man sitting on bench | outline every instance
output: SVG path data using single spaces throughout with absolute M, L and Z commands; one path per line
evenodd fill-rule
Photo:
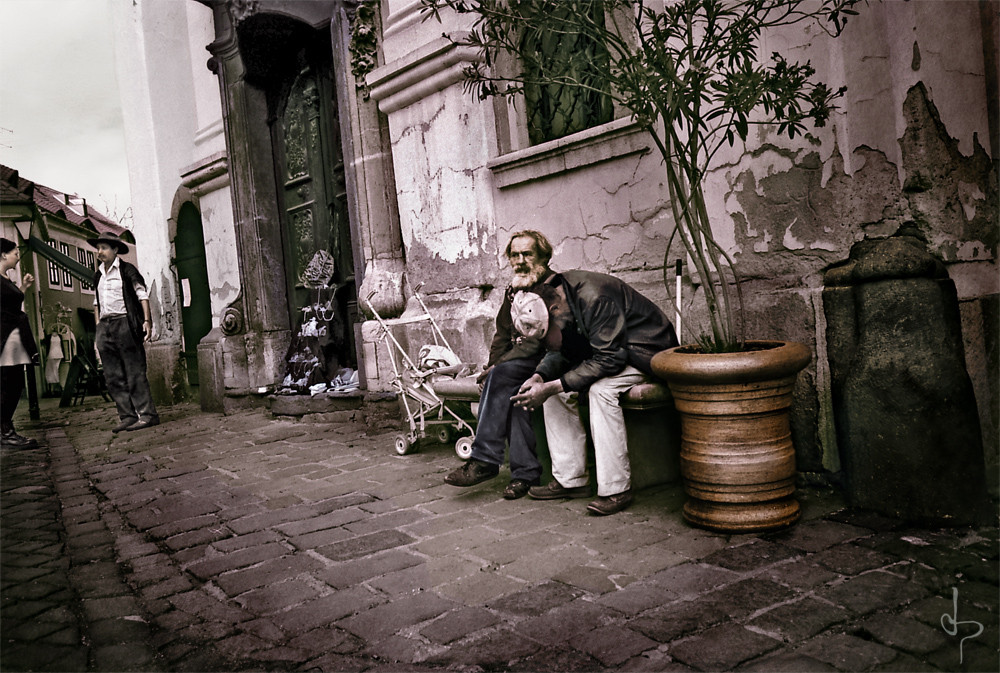
M 516 499 L 524 496 L 532 485 L 538 485 L 541 469 L 536 452 L 536 442 L 529 412 L 513 405 L 511 397 L 534 371 L 544 352 L 540 339 L 546 325 L 542 324 L 537 334 L 532 334 L 525 320 L 530 321 L 531 307 L 522 305 L 523 291 L 535 289 L 552 275 L 549 265 L 553 247 L 541 232 L 526 229 L 513 234 L 506 248 L 506 255 L 513 271 L 513 278 L 496 319 L 496 332 L 491 345 L 488 363 L 479 380 L 481 388 L 477 428 L 470 460 L 444 478 L 447 484 L 464 487 L 472 486 L 497 476 L 504 459 L 505 445 L 509 442 L 511 480 L 503 492 L 504 499 Z M 544 312 L 544 307 L 539 301 L 536 305 Z
M 556 274 L 538 290 L 550 316 L 544 340 L 549 350 L 532 375 L 512 399 L 516 406 L 528 411 L 542 407 L 554 479 L 544 486 L 532 486 L 528 496 L 538 499 L 557 499 L 589 496 L 585 430 L 578 412 L 578 394 L 588 395 L 591 433 L 595 454 L 599 497 L 588 505 L 587 511 L 596 515 L 609 515 L 625 509 L 632 503 L 631 476 L 624 417 L 618 398 L 635 384 L 651 380 L 650 360 L 655 353 L 678 345 L 673 325 L 657 306 L 626 283 L 606 274 L 575 270 Z

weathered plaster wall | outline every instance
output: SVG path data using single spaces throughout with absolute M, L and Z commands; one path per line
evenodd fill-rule
M 865 237 L 888 237 L 905 223 L 915 223 L 928 239 L 931 251 L 945 261 L 963 302 L 969 367 L 978 391 L 983 420 L 996 427 L 996 383 L 988 364 L 996 361 L 997 229 L 996 173 L 985 142 L 989 135 L 979 3 L 887 0 L 865 8 L 837 41 L 816 30 L 790 30 L 765 36 L 761 50 L 813 61 L 821 78 L 833 87 L 847 85 L 848 94 L 827 126 L 791 140 L 761 126 L 744 147 L 723 151 L 707 179 L 708 205 L 718 239 L 737 262 L 744 281 L 747 333 L 756 338 L 789 338 L 809 344 L 816 356 L 797 384 L 793 426 L 801 471 L 836 473 L 841 467 L 832 425 L 822 294 L 824 269 L 846 258 L 852 245 Z M 410 284 L 425 281 L 431 307 L 440 307 L 463 358 L 480 361 L 500 297 L 497 291 L 470 296 L 473 275 L 486 273 L 491 287 L 504 285 L 502 248 L 511 232 L 525 227 L 541 230 L 555 243 L 554 268 L 580 267 L 619 274 L 673 314 L 668 288 L 662 283 L 662 261 L 683 257 L 677 242 L 665 256 L 671 222 L 658 157 L 648 153 L 583 163 L 571 170 L 503 186 L 496 169 L 488 198 L 468 192 L 489 186 L 473 156 L 461 152 L 468 144 L 492 149 L 494 169 L 499 160 L 489 124 L 466 126 L 453 123 L 490 105 L 477 103 L 454 86 L 411 107 L 403 125 L 400 111 L 390 114 Z M 389 17 L 385 50 L 398 58 L 420 47 L 424 27 Z M 684 279 L 685 339 L 706 322 L 699 305 L 699 278 Z M 470 132 L 484 132 L 486 146 L 468 138 Z M 400 2 L 389 4 L 401 17 Z

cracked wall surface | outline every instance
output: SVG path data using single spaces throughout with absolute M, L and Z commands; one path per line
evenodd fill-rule
M 902 225 L 913 222 L 928 239 L 931 252 L 944 261 L 962 299 L 970 373 L 976 382 L 986 440 L 996 444 L 996 388 L 988 368 L 996 356 L 997 238 L 996 157 L 990 157 L 981 21 L 978 2 L 961 0 L 949 3 L 947 13 L 935 2 L 889 0 L 869 6 L 836 42 L 815 31 L 796 29 L 766 35 L 761 47 L 814 63 L 820 79 L 849 90 L 828 126 L 792 140 L 760 126 L 745 146 L 721 152 L 705 182 L 716 237 L 734 259 L 744 280 L 747 332 L 755 338 L 787 338 L 807 343 L 816 356 L 797 382 L 793 426 L 800 471 L 836 473 L 840 466 L 831 425 L 822 300 L 823 270 L 845 259 L 854 242 L 893 235 Z M 541 230 L 553 241 L 555 269 L 582 268 L 617 274 L 673 314 L 672 263 L 684 255 L 675 239 L 668 248 L 672 223 L 660 159 L 654 152 L 599 155 L 560 172 L 540 171 L 537 178 L 501 187 L 485 165 L 499 154 L 492 103 L 475 101 L 456 84 L 389 115 L 409 286 L 419 282 L 462 359 L 482 363 L 507 271 L 502 249 L 512 232 L 526 228 Z M 698 278 L 686 276 L 682 301 L 686 341 L 705 323 Z

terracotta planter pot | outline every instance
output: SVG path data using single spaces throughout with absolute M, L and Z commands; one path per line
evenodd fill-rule
M 738 353 L 709 354 L 690 352 L 691 347 L 682 346 L 658 353 L 651 362 L 655 373 L 667 381 L 682 421 L 681 472 L 689 499 L 683 509 L 684 518 L 695 526 L 730 532 L 766 531 L 791 525 L 799 518 L 800 508 L 794 497 L 796 472 L 794 447 L 791 438 L 789 414 L 795 377 L 811 360 L 810 348 L 796 342 L 758 341 L 747 344 L 757 349 Z

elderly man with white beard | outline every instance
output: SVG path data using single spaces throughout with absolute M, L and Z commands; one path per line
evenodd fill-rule
M 536 442 L 529 411 L 513 406 L 511 398 L 534 372 L 544 353 L 537 324 L 532 321 L 532 300 L 538 297 L 531 293 L 553 275 L 549 265 L 553 247 L 542 233 L 524 229 L 512 235 L 505 252 L 514 274 L 496 319 L 496 332 L 491 345 L 487 366 L 479 379 L 481 390 L 477 430 L 469 460 L 445 478 L 446 483 L 456 486 L 468 487 L 496 477 L 504 460 L 505 445 L 509 443 L 510 481 L 502 494 L 505 499 L 513 500 L 524 496 L 531 486 L 538 484 L 542 469 L 536 454 Z

